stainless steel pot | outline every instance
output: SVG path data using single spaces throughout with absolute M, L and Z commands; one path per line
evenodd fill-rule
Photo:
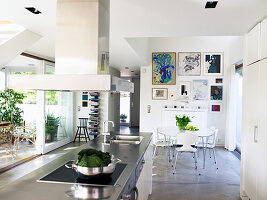
M 65 167 L 74 169 L 77 173 L 80 178 L 88 178 L 99 175 L 109 175 L 113 173 L 115 169 L 117 163 L 122 161 L 120 159 L 116 158 L 115 159 L 113 155 L 111 155 L 111 162 L 108 166 L 102 167 L 82 167 L 75 164 L 77 162 L 75 161 L 74 160 L 73 164 L 66 164 Z

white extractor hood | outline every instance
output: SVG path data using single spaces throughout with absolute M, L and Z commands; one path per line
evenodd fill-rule
M 8 78 L 8 88 L 13 89 L 53 90 L 72 91 L 103 91 L 118 92 L 122 91 L 129 92 L 134 92 L 134 85 L 133 83 L 109 74 L 108 51 L 109 53 L 109 34 L 110 0 L 85 0 L 81 1 L 73 0 L 57 0 L 56 42 L 55 49 L 55 74 L 51 75 L 10 75 Z

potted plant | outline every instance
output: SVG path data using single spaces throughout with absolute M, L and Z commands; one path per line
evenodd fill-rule
M 21 108 L 17 107 L 17 104 L 22 104 L 25 97 L 22 93 L 17 92 L 11 89 L 7 89 L 1 92 L 0 93 L 0 112 L 1 120 L 3 121 L 10 122 L 16 126 L 20 126 L 23 122 L 22 112 L 23 114 L 23 112 Z
M 178 126 L 180 131 L 186 130 L 185 129 L 188 124 L 188 123 L 192 122 L 189 116 L 184 115 L 182 116 L 179 115 L 178 117 L 176 114 L 176 126 Z
M 120 114 L 120 118 L 121 122 L 126 122 L 127 116 L 126 114 Z
M 46 141 L 47 142 L 53 142 L 55 137 L 57 136 L 58 128 L 58 127 L 60 123 L 60 118 L 58 117 L 56 117 L 52 114 L 48 113 L 46 117 L 45 129 Z

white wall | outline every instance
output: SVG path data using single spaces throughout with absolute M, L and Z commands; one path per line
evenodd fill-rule
M 149 44 L 149 53 L 151 57 L 152 52 L 220 52 L 224 52 L 224 73 L 222 77 L 223 79 L 223 111 L 219 114 L 215 114 L 208 112 L 208 127 L 215 126 L 219 128 L 218 140 L 217 143 L 223 145 L 225 140 L 226 118 L 227 108 L 227 104 L 229 81 L 228 72 L 233 63 L 243 58 L 242 52 L 243 38 L 238 36 L 203 36 L 201 37 L 191 37 L 169 38 L 151 38 Z M 165 105 L 177 105 L 182 104 L 177 101 L 170 100 L 152 100 L 152 88 L 168 88 L 169 91 L 178 91 L 178 81 L 191 81 L 191 89 L 192 87 L 192 80 L 197 79 L 207 79 L 209 82 L 209 87 L 215 83 L 215 78 L 220 76 L 190 76 L 192 77 L 184 76 L 177 76 L 176 85 L 169 86 L 163 85 L 162 86 L 156 85 L 152 85 L 152 59 L 150 59 L 149 66 L 141 66 L 141 90 L 140 103 L 141 101 L 140 110 L 140 131 L 151 131 L 155 128 L 161 125 L 161 118 L 162 110 Z M 200 105 L 209 108 L 209 101 L 192 101 L 188 104 L 193 105 Z M 151 113 L 147 113 L 147 105 L 151 105 Z M 176 66 L 178 61 L 176 60 Z

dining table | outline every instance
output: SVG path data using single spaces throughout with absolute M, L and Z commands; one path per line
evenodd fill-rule
M 209 129 L 208 128 L 204 129 L 191 131 L 189 130 L 183 130 L 181 131 L 177 128 L 179 127 L 160 127 L 162 128 L 158 128 L 158 132 L 163 135 L 164 135 L 164 138 L 168 141 L 166 141 L 168 145 L 168 158 L 170 163 L 171 161 L 171 147 L 174 146 L 179 146 L 179 141 L 176 141 L 176 138 L 177 134 L 185 133 L 189 133 L 196 134 L 199 138 L 203 151 L 203 169 L 205 169 L 206 161 L 206 155 L 207 145 L 209 141 L 209 139 L 214 133 Z

